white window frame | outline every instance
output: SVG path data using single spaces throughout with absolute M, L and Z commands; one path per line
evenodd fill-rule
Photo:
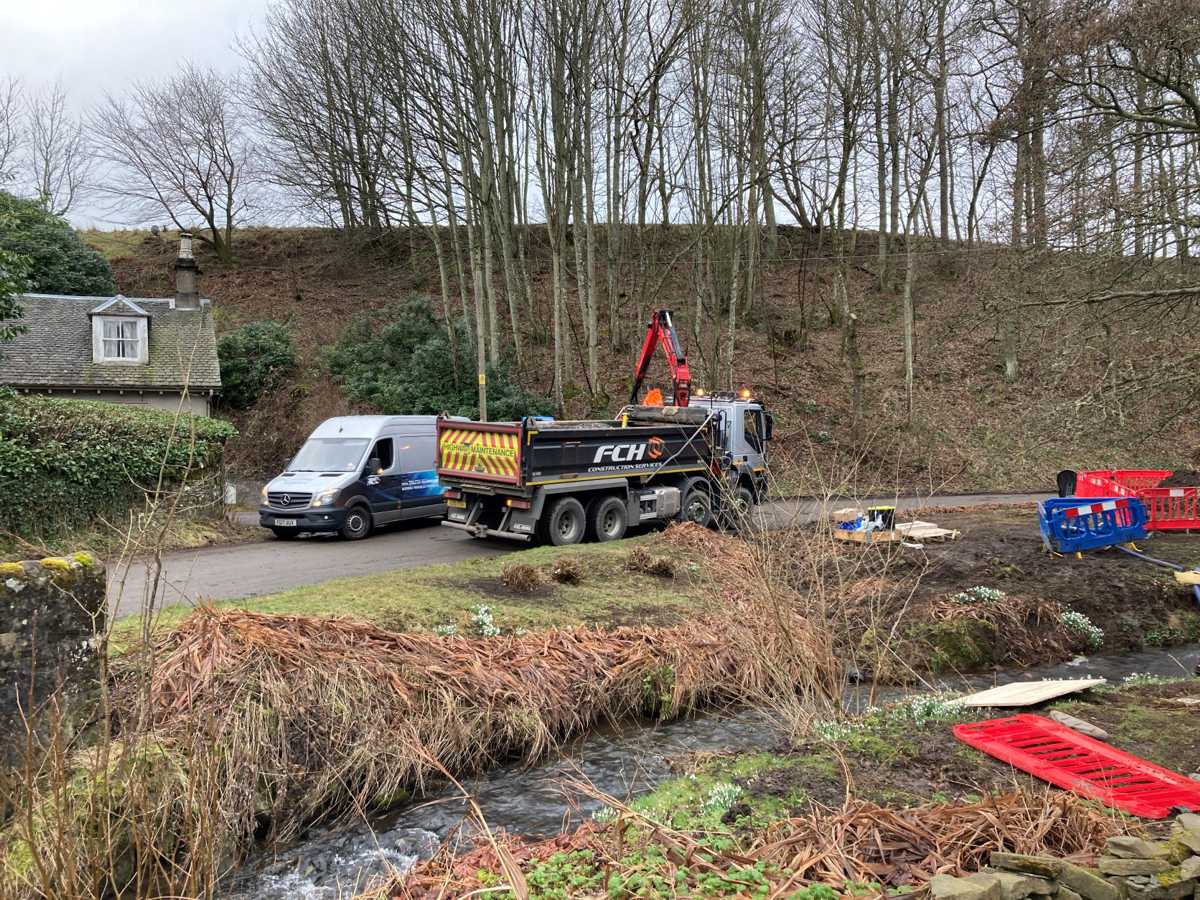
M 95 362 L 110 365 L 145 365 L 148 361 L 148 320 L 143 317 L 93 315 L 93 357 Z M 118 341 L 127 344 L 135 340 L 133 355 L 109 356 L 113 343 Z M 126 332 L 130 325 L 134 326 L 134 337 L 123 336 L 114 338 L 106 335 L 106 326 L 117 326 L 119 332 Z

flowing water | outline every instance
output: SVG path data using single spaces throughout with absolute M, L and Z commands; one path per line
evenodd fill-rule
M 505 764 L 462 784 L 481 809 L 489 827 L 527 836 L 548 836 L 589 817 L 599 804 L 567 796 L 561 782 L 572 777 L 587 780 L 604 793 L 623 798 L 641 794 L 673 776 L 672 760 L 703 751 L 771 750 L 780 742 L 763 712 L 744 710 L 715 712 L 667 723 L 630 722 L 599 729 L 565 744 L 557 754 L 532 767 Z M 263 854 L 242 867 L 223 896 L 237 900 L 298 898 L 328 900 L 352 895 L 383 873 L 406 870 L 444 841 L 461 839 L 468 810 L 459 790 L 449 787 L 432 793 L 423 801 L 392 810 L 367 822 L 339 829 L 314 829 L 304 840 L 270 855 Z M 1191 675 L 1200 667 L 1200 644 L 1112 656 L 1080 657 L 1065 663 L 934 682 L 918 688 L 878 688 L 871 701 L 881 703 L 919 692 L 976 689 L 1023 679 L 1104 677 L 1114 684 L 1135 673 L 1165 676 Z M 867 686 L 858 686 L 847 693 L 846 706 L 854 710 L 867 703 Z

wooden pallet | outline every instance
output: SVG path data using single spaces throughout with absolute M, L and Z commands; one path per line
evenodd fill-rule
M 896 531 L 905 540 L 916 542 L 944 542 L 957 540 L 961 535 L 960 531 L 940 527 L 934 523 L 919 521 L 908 523 L 901 523 L 896 525 Z

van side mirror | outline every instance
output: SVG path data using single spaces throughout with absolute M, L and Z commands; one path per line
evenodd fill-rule
M 765 413 L 765 422 L 764 439 L 769 442 L 773 437 L 774 417 L 772 413 Z

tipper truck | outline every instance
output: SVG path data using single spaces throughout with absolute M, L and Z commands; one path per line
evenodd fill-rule
M 608 541 L 620 539 L 629 527 L 668 520 L 690 521 L 707 526 L 715 517 L 744 513 L 765 494 L 768 444 L 772 435 L 772 417 L 746 392 L 693 398 L 689 406 L 626 406 L 614 420 L 546 421 L 529 418 L 510 423 L 483 423 L 441 420 L 438 426 L 438 477 L 446 488 L 447 518 L 443 524 L 480 536 L 569 545 L 585 540 Z

